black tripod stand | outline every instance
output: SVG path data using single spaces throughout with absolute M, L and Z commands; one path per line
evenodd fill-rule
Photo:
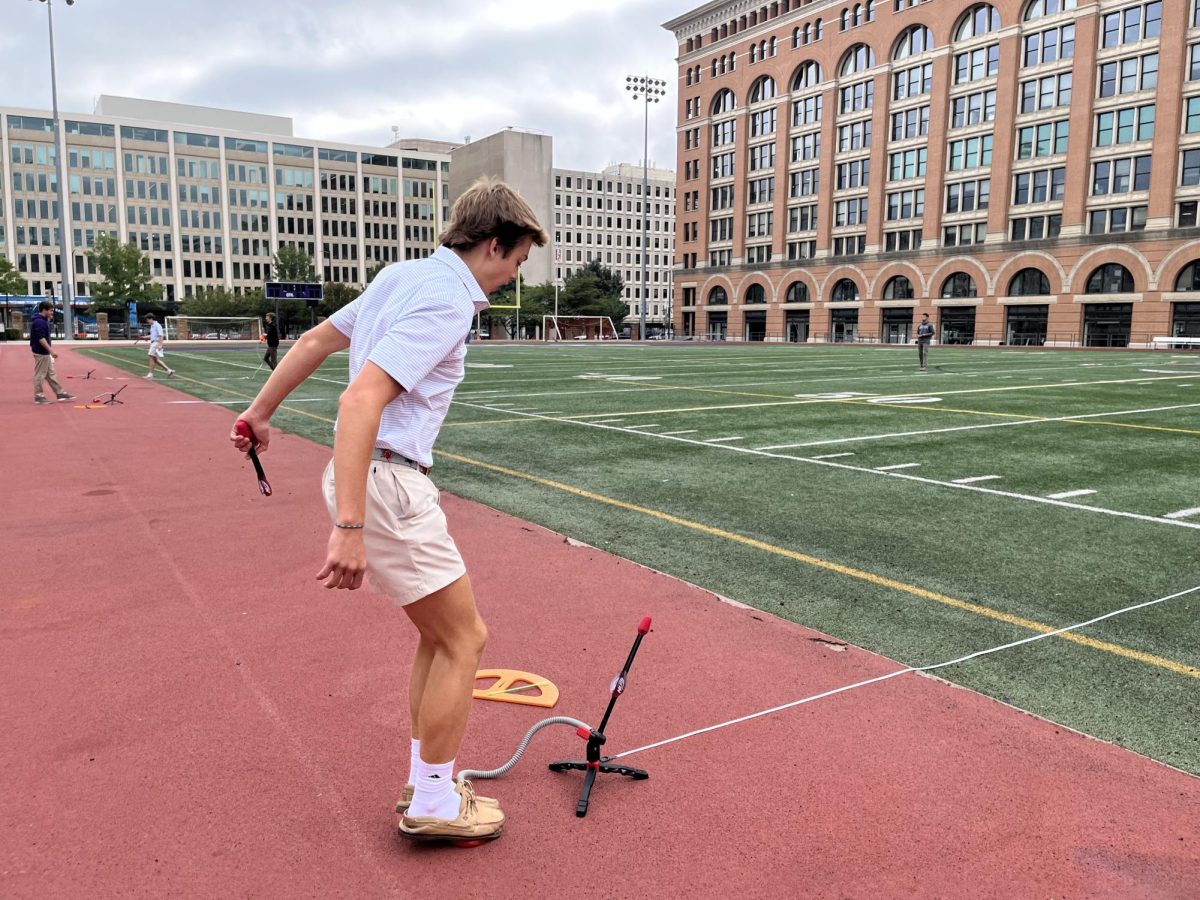
M 548 767 L 553 771 L 581 770 L 586 772 L 580 797 L 576 807 L 576 817 L 583 817 L 587 815 L 591 791 L 598 772 L 621 774 L 636 780 L 645 780 L 650 774 L 644 770 L 607 762 L 608 757 L 601 757 L 600 749 L 606 742 L 604 731 L 617 699 L 625 690 L 628 672 L 643 638 L 650 630 L 652 619 L 648 616 L 643 618 L 638 628 L 638 633 L 624 666 L 619 675 L 614 679 L 609 703 L 598 728 L 591 731 L 587 739 L 586 761 L 562 761 L 550 763 Z
M 92 403 L 98 403 L 102 405 L 123 405 L 123 401 L 119 400 L 118 397 L 128 385 L 122 385 L 116 392 L 108 392 L 106 399 L 102 399 L 106 394 L 101 394 L 93 399 Z

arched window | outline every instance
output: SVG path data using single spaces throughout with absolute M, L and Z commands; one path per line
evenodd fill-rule
M 1115 263 L 1109 263 L 1096 268 L 1089 277 L 1086 286 L 1085 293 L 1094 294 L 1128 293 L 1134 291 L 1134 282 L 1131 273 L 1123 265 Z
M 746 292 L 744 302 L 747 304 L 762 304 L 766 303 L 765 291 L 762 285 L 756 283 L 749 286 Z
M 1176 280 L 1175 287 L 1175 291 L 1200 291 L 1200 261 L 1193 261 L 1186 266 L 1180 273 Z
M 876 0 L 868 0 L 865 7 L 866 13 L 866 21 L 871 22 L 875 20 L 875 14 Z
M 813 30 L 813 41 L 822 41 L 824 32 L 823 31 L 824 27 L 822 18 L 817 18 L 814 23 Z
M 799 27 L 794 28 L 792 33 L 793 49 L 798 48 L 807 42 L 807 32 L 808 26 L 805 26 L 803 30 Z
M 825 80 L 820 65 L 814 61 L 808 61 L 801 64 L 794 72 L 791 83 L 791 91 L 799 91 L 819 86 Z
M 768 51 L 769 49 L 769 54 L 772 58 L 777 55 L 777 37 L 772 37 L 769 42 Z
M 718 64 L 716 58 L 714 58 L 711 63 L 711 77 L 716 77 L 718 73 Z
M 723 89 L 714 96 L 711 106 L 710 115 L 719 115 L 725 113 L 732 112 L 736 107 L 736 100 L 732 91 L 728 89 Z
M 856 4 L 853 9 L 853 23 L 855 27 L 859 26 L 863 24 L 863 12 L 861 4 Z
M 846 302 L 858 300 L 859 294 L 858 287 L 854 281 L 848 278 L 842 278 L 834 285 L 831 296 L 831 302 Z
M 725 74 L 727 70 L 727 56 L 723 54 L 720 59 L 720 64 L 719 68 L 720 74 Z
M 1026 9 L 1023 17 L 1025 21 L 1029 21 L 1061 12 L 1075 9 L 1077 5 L 1077 0 L 1031 0 Z
M 716 286 L 710 292 L 708 296 L 708 305 L 728 305 L 728 297 L 724 287 Z
M 956 272 L 947 278 L 941 288 L 941 298 L 973 298 L 977 296 L 976 286 L 974 280 L 968 273 Z
M 998 30 L 1001 26 L 999 14 L 992 6 L 986 3 L 978 3 L 969 8 L 960 19 L 954 33 L 954 40 L 965 40 L 983 35 Z
M 809 302 L 809 292 L 807 284 L 801 281 L 794 281 L 788 288 L 785 297 L 785 303 L 805 303 Z
M 850 18 L 850 12 L 848 8 L 841 10 L 840 19 L 840 30 L 844 31 L 849 28 Z
M 750 93 L 750 102 L 751 104 L 773 99 L 777 96 L 777 86 L 775 80 L 769 76 L 762 76 L 753 84 Z
M 730 71 L 736 71 L 736 61 L 737 55 L 735 51 L 730 54 L 729 67 L 730 65 Z
M 1020 270 L 1011 280 L 1008 287 L 1008 296 L 1041 296 L 1050 294 L 1049 280 L 1041 270 L 1031 267 Z
M 934 46 L 933 36 L 931 31 L 923 25 L 913 25 L 903 32 L 897 42 L 893 54 L 893 59 L 898 60 L 930 51 Z
M 757 45 L 751 43 L 749 52 L 750 56 L 750 63 L 753 64 L 757 61 Z
M 913 299 L 914 293 L 912 285 L 909 279 L 905 276 L 899 275 L 892 278 L 886 283 L 883 294 L 883 300 L 902 300 Z
M 847 75 L 862 72 L 875 67 L 875 59 L 873 51 L 870 47 L 864 44 L 855 44 L 846 54 L 843 58 L 839 70 L 839 75 Z

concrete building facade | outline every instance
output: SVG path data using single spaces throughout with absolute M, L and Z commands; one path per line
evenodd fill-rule
M 318 276 L 327 281 L 363 284 L 374 266 L 432 254 L 449 212 L 449 145 L 404 149 L 351 145 L 293 137 L 291 119 L 233 111 L 104 96 L 92 115 L 62 114 L 59 121 L 66 154 L 68 250 L 73 261 L 77 296 L 88 297 L 90 284 L 101 280 L 86 252 L 103 232 L 134 243 L 149 257 L 154 280 L 164 285 L 166 300 L 178 300 L 209 286 L 245 291 L 271 280 L 272 257 L 281 245 L 296 245 L 312 257 Z M 58 207 L 53 121 L 47 111 L 0 108 L 0 250 L 25 275 L 31 295 L 59 294 Z M 398 140 L 397 148 L 422 143 Z
M 841 0 L 716 0 L 666 23 L 679 42 L 678 187 L 680 198 L 674 287 L 677 330 L 728 339 L 910 341 L 921 312 L 929 312 L 942 342 L 1145 347 L 1155 336 L 1200 336 L 1200 8 L 1196 0 Z
M 643 167 L 618 163 L 599 172 L 554 169 L 554 217 L 552 235 L 555 249 L 554 276 L 564 280 L 595 259 L 619 274 L 625 284 L 623 297 L 629 310 L 624 323 L 636 334 L 642 299 L 642 257 L 645 252 L 646 284 L 646 318 L 648 331 L 659 332 L 669 320 L 670 286 L 674 264 L 675 172 L 651 167 L 645 174 L 647 194 L 643 196 Z M 642 248 L 642 224 L 646 225 L 646 248 Z

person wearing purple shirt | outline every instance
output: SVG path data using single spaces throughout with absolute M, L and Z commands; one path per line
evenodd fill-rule
M 54 361 L 59 355 L 52 349 L 50 321 L 53 314 L 53 304 L 48 301 L 42 301 L 39 305 L 37 314 L 32 318 L 30 330 L 30 345 L 34 360 L 34 402 L 38 404 L 48 404 L 52 402 L 42 391 L 43 383 L 48 383 L 60 402 L 76 399 L 64 390 L 55 377 Z

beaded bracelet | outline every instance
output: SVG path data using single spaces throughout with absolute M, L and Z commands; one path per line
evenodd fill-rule
M 355 524 L 351 524 L 335 523 L 335 527 L 341 529 L 353 530 L 364 529 L 364 523 Z

